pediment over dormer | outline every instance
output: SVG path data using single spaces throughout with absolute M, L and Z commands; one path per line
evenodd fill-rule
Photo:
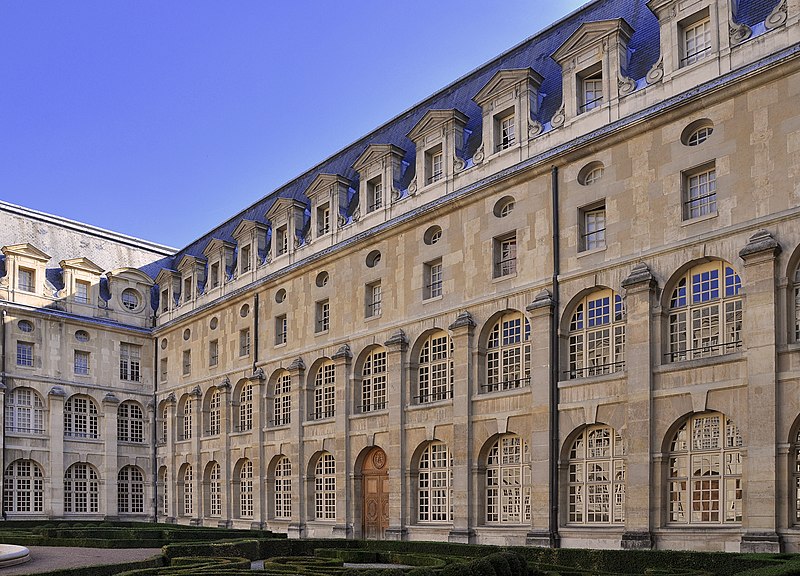
M 412 141 L 416 141 L 427 134 L 438 129 L 447 123 L 454 122 L 463 126 L 468 120 L 468 116 L 455 109 L 449 109 L 441 110 L 435 109 L 433 110 L 428 110 L 407 135 Z
M 265 214 L 266 219 L 271 222 L 280 215 L 288 214 L 292 210 L 306 210 L 306 204 L 293 198 L 279 197 L 275 201 Z
M 232 251 L 235 247 L 235 244 L 216 238 L 212 238 L 209 242 L 206 247 L 203 251 L 203 254 L 208 258 L 219 253 L 220 251 L 224 251 L 228 250 Z
M 622 18 L 603 20 L 583 23 L 552 55 L 553 59 L 560 64 L 585 51 L 596 47 L 608 37 L 619 34 L 619 40 L 626 45 L 633 33 L 632 27 Z
M 339 188 L 348 189 L 352 184 L 349 180 L 340 175 L 323 173 L 316 176 L 304 194 L 310 199 L 323 194 L 330 194 L 333 192 L 337 192 Z
M 528 66 L 528 68 L 499 70 L 472 99 L 481 107 L 486 102 L 501 95 L 507 91 L 513 89 L 521 84 L 528 82 L 533 89 L 537 91 L 543 81 L 543 77 Z
M 158 285 L 162 287 L 170 283 L 180 279 L 180 274 L 175 270 L 164 268 L 162 268 L 159 272 L 155 280 Z
M 90 273 L 90 274 L 99 275 L 105 271 L 102 268 L 87 258 L 83 257 L 71 259 L 62 260 L 59 264 L 62 269 L 75 269 Z
M 153 279 L 145 273 L 135 268 L 123 267 L 107 272 L 106 275 L 111 282 L 115 279 L 126 280 L 131 282 L 144 284 L 150 286 L 154 284 Z M 162 276 L 160 272 L 158 276 Z
M 16 256 L 24 256 L 42 262 L 47 262 L 52 258 L 50 256 L 29 243 L 20 244 L 5 246 L 2 249 L 3 254 L 7 256 L 13 255 Z
M 243 219 L 236 227 L 231 235 L 236 239 L 240 239 L 255 231 L 266 231 L 268 225 L 252 220 Z
M 180 261 L 177 267 L 179 271 L 183 272 L 186 271 L 191 271 L 201 267 L 204 267 L 206 263 L 206 260 L 189 255 L 185 255 Z
M 390 144 L 370 144 L 362 154 L 358 158 L 353 165 L 353 169 L 360 173 L 365 168 L 377 162 L 390 155 L 396 157 L 401 160 L 405 155 L 405 150 L 397 146 Z

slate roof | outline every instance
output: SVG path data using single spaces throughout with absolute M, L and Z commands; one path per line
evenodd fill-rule
M 482 111 L 472 99 L 498 70 L 530 67 L 545 78 L 540 88 L 541 106 L 538 118 L 543 124 L 549 121 L 562 103 L 562 70 L 550 56 L 585 22 L 622 18 L 633 28 L 634 33 L 629 42 L 630 61 L 627 73 L 633 80 L 641 80 L 659 58 L 659 22 L 643 0 L 596 0 L 565 17 L 429 97 L 261 199 L 176 253 L 168 267 L 173 267 L 184 255 L 203 256 L 202 251 L 213 237 L 232 242 L 231 233 L 243 218 L 266 223 L 265 214 L 277 197 L 291 197 L 307 203 L 304 192 L 319 173 L 339 174 L 357 183 L 358 175 L 351 167 L 369 144 L 394 144 L 405 150 L 404 164 L 407 168 L 400 182 L 401 188 L 407 187 L 414 175 L 415 145 L 405 136 L 429 109 L 457 109 L 469 117 L 464 131 L 469 133 L 464 153 L 465 160 L 471 158 L 481 141 Z M 739 0 L 738 20 L 749 25 L 763 21 L 779 0 Z M 350 198 L 350 210 L 354 208 L 354 199 Z

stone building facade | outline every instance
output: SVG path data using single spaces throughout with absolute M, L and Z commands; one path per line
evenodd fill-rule
M 60 262 L 60 281 L 50 281 L 51 252 L 34 234 L 4 241 L 5 377 L 5 509 L 9 517 L 119 517 L 208 525 L 269 528 L 296 537 L 352 537 L 541 545 L 797 551 L 800 547 L 800 101 L 800 0 L 610 0 L 593 2 L 450 85 L 178 251 L 140 242 L 107 264 L 78 249 Z

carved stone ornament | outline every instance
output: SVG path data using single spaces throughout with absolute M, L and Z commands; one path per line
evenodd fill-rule
M 392 193 L 392 199 L 393 201 L 397 201 L 401 199 L 402 195 L 402 193 L 400 189 L 396 187 L 393 186 L 391 191 Z
M 352 353 L 350 348 L 348 344 L 343 344 L 339 349 L 332 357 L 332 359 L 340 359 L 338 358 L 348 359 L 352 358 Z
M 481 145 L 477 150 L 473 157 L 473 163 L 477 165 L 478 164 L 482 163 L 485 158 L 485 156 L 484 147 L 482 143 Z
M 253 373 L 249 378 L 249 380 L 254 380 L 263 381 L 266 377 L 262 368 L 260 367 L 254 369 Z
M 199 385 L 196 385 L 190 392 L 189 394 L 198 398 L 202 396 L 202 392 Z
M 636 82 L 632 79 L 622 75 L 618 73 L 618 90 L 620 97 L 626 96 L 634 91 L 636 87 Z
M 288 370 L 291 371 L 300 371 L 305 370 L 306 367 L 302 358 L 298 357 L 289 365 Z
M 552 308 L 554 305 L 554 301 L 551 294 L 549 290 L 543 289 L 538 293 L 534 299 L 526 308 L 528 312 L 542 308 Z
M 408 194 L 413 196 L 417 191 L 417 183 L 415 178 L 409 185 L 408 190 Z
M 115 404 L 119 404 L 120 402 L 119 398 L 111 392 L 109 392 L 104 396 L 103 401 L 103 403 Z
M 629 275 L 621 283 L 622 287 L 626 288 L 640 284 L 646 283 L 651 286 L 655 286 L 655 279 L 646 263 L 640 262 L 633 266 Z
M 773 256 L 779 254 L 782 250 L 781 246 L 769 231 L 762 229 L 752 235 L 745 247 L 740 250 L 739 255 L 743 260 L 747 260 L 749 256 L 764 252 L 772 252 Z
M 739 44 L 749 39 L 752 35 L 752 31 L 750 27 L 745 24 L 739 24 L 729 21 L 729 30 L 730 40 L 733 45 Z
M 408 339 L 403 330 L 399 329 L 383 344 L 388 347 L 395 346 L 405 347 L 408 343 Z
M 170 392 L 165 398 L 165 402 L 170 403 L 176 403 L 177 401 L 176 394 L 175 396 L 174 392 Z
M 528 138 L 531 139 L 535 138 L 543 133 L 544 129 L 543 125 L 537 120 L 531 120 L 528 125 Z
M 454 330 L 463 327 L 472 328 L 476 326 L 476 324 L 470 312 L 464 311 L 460 312 L 455 320 L 449 327 L 450 330 Z
M 65 397 L 66 395 L 66 391 L 60 386 L 53 386 L 50 390 L 48 394 L 50 396 L 61 397 Z
M 305 236 L 303 241 L 305 245 L 309 245 L 312 243 L 313 239 L 313 235 L 311 229 L 309 229 Z
M 660 82 L 663 78 L 664 74 L 663 65 L 663 53 L 649 70 L 646 75 L 646 81 L 648 85 L 651 85 Z
M 343 216 L 340 214 L 338 214 L 338 218 L 337 220 L 339 229 L 345 227 L 347 223 L 347 219 Z
M 454 170 L 455 172 L 459 172 L 463 170 L 466 164 L 464 160 L 457 156 L 454 156 Z
M 565 105 L 563 102 L 561 106 L 557 111 L 551 120 L 551 127 L 558 128 L 564 125 L 566 119 L 565 112 Z
M 771 30 L 784 25 L 787 19 L 787 0 L 782 0 L 772 11 L 765 20 L 764 25 L 767 30 Z
M 355 223 L 359 221 L 361 217 L 361 213 L 360 206 L 357 206 L 355 210 L 352 215 L 352 219 Z
M 223 380 L 218 384 L 217 385 L 217 389 L 222 390 L 229 390 L 231 387 L 230 381 L 228 377 L 227 376 L 223 378 Z
M 295 248 L 299 248 L 302 244 L 302 239 L 295 234 L 294 237 L 294 246 Z

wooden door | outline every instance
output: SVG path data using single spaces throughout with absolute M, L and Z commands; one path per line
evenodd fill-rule
M 363 519 L 363 537 L 367 539 L 383 539 L 389 522 L 389 491 L 387 457 L 384 451 L 376 446 L 366 457 L 362 469 Z

